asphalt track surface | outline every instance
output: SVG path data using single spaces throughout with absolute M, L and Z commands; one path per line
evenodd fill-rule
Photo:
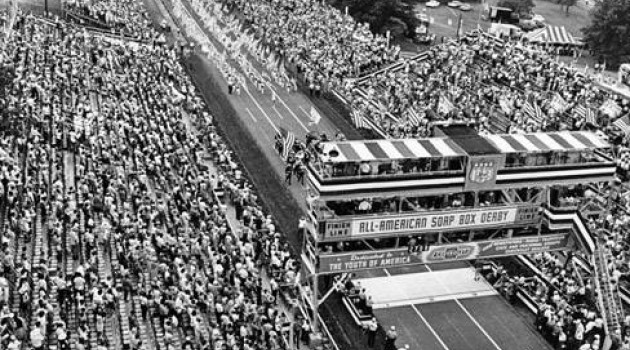
M 290 187 L 283 183 L 284 164 L 273 148 L 275 129 L 282 127 L 292 131 L 301 139 L 309 131 L 325 132 L 332 136 L 339 130 L 354 139 L 358 134 L 350 126 L 345 115 L 337 110 L 334 102 L 310 98 L 302 93 L 289 93 L 277 88 L 278 100 L 274 105 L 269 94 L 262 94 L 251 86 L 239 96 L 227 94 L 227 83 L 213 63 L 196 52 L 185 61 L 193 79 L 215 118 L 216 123 L 243 165 L 247 176 L 254 184 L 266 207 L 278 221 L 280 228 L 295 251 L 300 251 L 301 238 L 297 236 L 297 220 L 305 211 L 305 189 L 295 182 Z M 409 343 L 411 350 L 515 350 L 540 350 L 552 348 L 536 333 L 529 319 L 521 318 L 505 300 L 497 296 L 477 298 L 376 310 L 380 325 L 386 326 L 395 325 L 399 333 L 398 347 Z M 356 326 L 342 305 L 339 295 L 333 293 L 319 309 L 340 350 L 367 350 L 367 339 L 361 328 Z M 425 272 L 438 269 L 461 268 L 465 263 L 446 264 L 367 271 L 360 275 L 364 277 L 413 272 Z M 321 122 L 317 125 L 309 125 L 308 111 L 314 103 L 322 116 Z M 384 331 L 379 329 L 375 349 L 382 349 Z M 147 4 L 151 5 L 154 0 L 147 0 Z

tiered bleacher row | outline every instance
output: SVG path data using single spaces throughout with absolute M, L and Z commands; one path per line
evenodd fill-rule
M 293 286 L 300 266 L 275 228 L 273 219 L 263 212 L 255 192 L 214 127 L 212 119 L 179 62 L 177 49 L 158 41 L 147 43 L 129 42 L 85 31 L 79 26 L 21 14 L 2 54 L 10 59 L 3 62 L 2 73 L 10 76 L 0 105 L 6 125 L 2 129 L 2 197 L 0 217 L 2 240 L 0 290 L 0 340 L 2 349 L 71 349 L 286 349 L 289 316 L 279 305 L 281 286 Z M 148 26 L 141 29 L 155 39 L 158 35 Z

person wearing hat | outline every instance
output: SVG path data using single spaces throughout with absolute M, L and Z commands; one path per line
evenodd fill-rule
M 395 343 L 396 340 L 398 335 L 397 334 L 396 328 L 395 326 L 391 326 L 389 330 L 386 333 L 385 339 L 384 350 L 396 350 Z

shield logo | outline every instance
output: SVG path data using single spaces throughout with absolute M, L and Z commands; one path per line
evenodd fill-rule
M 494 178 L 494 161 L 478 161 L 473 163 L 469 174 L 469 178 L 472 182 L 481 184 L 486 182 Z

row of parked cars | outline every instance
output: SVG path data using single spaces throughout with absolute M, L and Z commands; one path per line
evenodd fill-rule
M 457 8 L 461 10 L 462 11 L 468 11 L 472 10 L 472 6 L 469 4 L 460 2 L 455 0 L 456 1 L 451 1 L 447 3 L 447 6 L 453 8 Z M 432 0 L 424 4 L 428 7 L 433 8 L 439 7 L 441 3 L 436 0 Z

